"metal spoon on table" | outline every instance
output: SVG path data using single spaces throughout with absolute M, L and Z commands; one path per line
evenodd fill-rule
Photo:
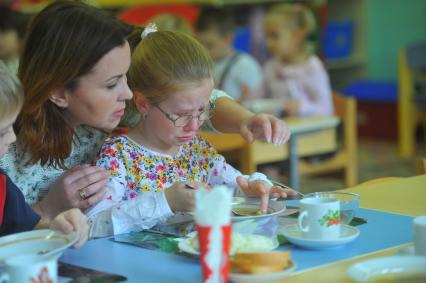
M 275 180 L 269 179 L 272 183 L 274 185 L 279 186 L 286 189 L 289 189 L 295 192 L 303 198 L 305 197 L 305 194 L 304 194 L 297 190 L 295 190 L 288 186 L 280 182 Z M 286 198 L 289 199 L 297 199 L 296 195 L 295 197 Z M 277 200 L 285 200 L 280 198 L 280 199 Z

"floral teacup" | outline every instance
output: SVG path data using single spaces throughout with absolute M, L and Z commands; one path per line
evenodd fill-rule
M 340 234 L 340 201 L 334 198 L 315 198 L 305 198 L 300 201 L 300 214 L 298 220 L 298 225 L 304 238 L 326 240 L 331 240 L 339 238 Z

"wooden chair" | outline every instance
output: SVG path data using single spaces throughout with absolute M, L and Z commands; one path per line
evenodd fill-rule
M 426 158 L 421 158 L 423 159 L 417 159 L 416 162 L 416 173 L 417 175 L 421 175 L 426 174 Z
M 347 97 L 337 94 L 333 94 L 333 100 L 336 113 L 339 117 L 343 126 L 342 146 L 333 157 L 317 164 L 312 164 L 303 160 L 300 161 L 299 166 L 301 174 L 310 174 L 327 173 L 340 170 L 344 170 L 344 178 L 346 187 L 354 186 L 357 182 L 358 176 L 357 151 L 357 136 L 356 113 L 356 100 L 352 97 Z
M 399 60 L 398 64 L 399 72 L 399 91 L 398 114 L 398 126 L 399 130 L 398 134 L 400 155 L 407 158 L 413 156 L 415 152 L 415 147 L 416 143 L 415 139 L 416 129 L 419 124 L 423 125 L 424 132 L 426 133 L 426 93 L 416 93 L 416 83 L 422 81 L 423 85 L 426 86 L 426 55 L 426 43 L 408 47 L 399 51 Z

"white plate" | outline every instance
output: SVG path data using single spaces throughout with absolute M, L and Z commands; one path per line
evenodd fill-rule
M 391 257 L 382 257 L 359 262 L 351 266 L 347 271 L 350 278 L 357 282 L 373 282 L 371 278 L 391 276 L 394 280 L 388 282 L 405 282 L 403 278 L 408 279 L 406 276 L 409 274 L 416 274 L 420 280 L 417 281 L 413 280 L 409 282 L 425 282 L 426 278 L 426 257 L 414 256 L 395 256 Z
M 240 282 L 258 282 L 273 281 L 282 279 L 288 276 L 295 270 L 296 266 L 296 265 L 292 260 L 289 265 L 284 269 L 281 271 L 262 274 L 253 274 L 233 273 L 229 273 L 229 279 L 233 281 Z
M 341 224 L 341 233 L 339 238 L 331 240 L 311 239 L 303 237 L 302 232 L 299 228 L 297 224 L 293 224 L 284 226 L 280 232 L 286 237 L 288 241 L 296 245 L 312 249 L 316 249 L 329 248 L 342 245 L 352 241 L 357 238 L 360 232 L 358 228 L 344 224 Z
M 274 210 L 272 211 L 274 212 L 257 215 L 243 216 L 237 216 L 235 215 L 231 216 L 231 220 L 234 221 L 238 221 L 250 219 L 256 219 L 269 217 L 283 213 L 285 211 L 286 207 L 282 202 L 271 200 L 269 200 L 268 205 L 268 210 Z M 260 208 L 260 203 L 259 199 L 255 198 L 244 198 L 247 200 L 243 202 L 234 202 L 232 206 L 232 209 L 238 208 L 242 208 L 246 207 L 251 208 Z
M 199 250 L 194 248 L 191 244 L 191 242 L 196 235 L 198 233 L 194 232 L 193 232 L 187 235 L 189 236 L 185 238 L 180 238 L 176 239 L 178 242 L 178 246 L 180 250 L 186 253 L 199 256 Z M 267 248 L 260 249 L 260 248 L 245 249 L 240 247 L 236 252 L 263 252 L 270 251 L 275 249 L 279 247 L 279 243 L 280 242 L 271 240 L 271 246 Z M 256 235 L 259 236 L 261 235 Z
M 58 231 L 48 230 L 35 230 L 33 231 L 18 233 L 6 236 L 0 238 L 0 262 L 12 256 L 24 254 L 28 255 L 41 253 L 58 254 L 62 252 L 67 248 L 77 242 L 79 238 L 79 234 L 75 232 L 67 234 Z

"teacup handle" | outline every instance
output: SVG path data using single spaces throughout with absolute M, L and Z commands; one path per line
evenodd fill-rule
M 309 226 L 303 226 L 302 221 L 303 223 L 303 218 L 307 217 L 308 215 L 308 211 L 305 210 L 301 212 L 298 218 L 298 223 L 299 229 L 303 232 L 308 232 L 309 230 Z

